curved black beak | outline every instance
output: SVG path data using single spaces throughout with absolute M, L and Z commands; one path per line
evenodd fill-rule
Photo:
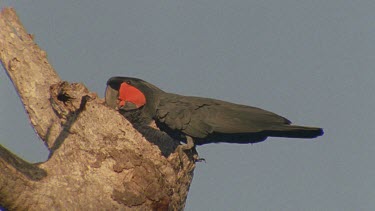
M 118 90 L 117 90 L 113 88 L 109 85 L 107 85 L 105 93 L 105 103 L 110 107 L 114 109 L 117 109 L 118 105 Z

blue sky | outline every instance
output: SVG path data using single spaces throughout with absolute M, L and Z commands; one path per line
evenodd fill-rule
M 164 0 L 144 1 L 71 1 L 43 0 L 31 2 L 26 0 L 12 1 L 0 0 L 0 6 L 14 6 L 29 32 L 35 35 L 36 42 L 47 52 L 49 60 L 63 80 L 71 82 L 82 82 L 91 90 L 103 97 L 106 80 L 115 75 L 138 77 L 153 83 L 166 91 L 186 95 L 204 96 L 264 108 L 286 117 L 297 124 L 323 127 L 326 131 L 324 136 L 314 140 L 271 138 L 264 142 L 252 145 L 212 144 L 198 147 L 198 152 L 208 163 L 198 163 L 185 210 L 375 210 L 375 169 L 372 164 L 375 159 L 374 105 L 375 53 L 375 1 L 322 0 L 248 1 L 242 0 L 168 1 Z M 42 142 L 36 137 L 15 91 L 4 71 L 0 70 L 0 139 L 0 143 L 27 160 L 34 162 L 44 161 L 47 157 L 47 152 Z

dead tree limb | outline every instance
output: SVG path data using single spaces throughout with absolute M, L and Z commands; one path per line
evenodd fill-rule
M 125 210 L 129 209 L 144 210 L 183 210 L 192 178 L 195 165 L 191 158 L 184 156 L 181 164 L 178 153 L 173 153 L 167 157 L 163 156 L 158 147 L 149 142 L 133 128 L 131 124 L 115 111 L 106 107 L 103 100 L 79 83 L 70 83 L 62 81 L 47 60 L 47 54 L 34 43 L 33 36 L 26 32 L 13 9 L 6 8 L 1 11 L 0 18 L 0 57 L 2 64 L 18 93 L 30 118 L 31 123 L 40 139 L 45 142 L 51 153 L 49 158 L 46 162 L 38 164 L 31 164 L 22 160 L 0 145 L 0 205 L 12 210 L 49 210 L 53 209 L 76 210 Z

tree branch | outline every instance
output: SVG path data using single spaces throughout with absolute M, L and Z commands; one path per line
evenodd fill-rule
M 47 54 L 36 45 L 33 40 L 33 36 L 28 34 L 22 25 L 13 9 L 5 9 L 1 12 L 0 33 L 1 59 L 3 66 L 7 71 L 8 76 L 10 77 L 20 97 L 30 118 L 32 125 L 42 140 L 45 140 L 48 146 L 52 145 L 53 138 L 59 133 L 60 127 L 54 127 L 50 132 L 50 140 L 45 139 L 46 133 L 52 122 L 58 122 L 59 120 L 54 114 L 49 103 L 49 88 L 52 84 L 56 84 L 61 80 L 47 60 Z
M 103 100 L 98 98 L 96 94 L 90 92 L 83 84 L 63 82 L 47 61 L 46 54 L 33 41 L 32 36 L 28 34 L 18 19 L 14 9 L 5 8 L 0 15 L 0 58 L 22 101 L 29 116 L 32 125 L 39 136 L 47 145 L 51 152 L 48 161 L 37 165 L 27 163 L 0 146 L 0 204 L 10 209 L 34 209 L 43 210 L 52 208 L 69 210 L 86 209 L 115 210 L 113 209 L 178 210 L 183 209 L 192 178 L 195 165 L 190 156 L 184 156 L 181 162 L 178 153 L 173 153 L 168 156 L 163 156 L 158 147 L 150 143 L 132 127 L 130 123 L 115 111 L 105 106 Z

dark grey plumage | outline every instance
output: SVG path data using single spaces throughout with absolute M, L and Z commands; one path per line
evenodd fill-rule
M 141 91 L 146 96 L 146 104 L 137 110 L 127 111 L 122 112 L 133 124 L 146 125 L 154 120 L 159 129 L 165 132 L 172 137 L 178 139 L 183 140 L 187 137 L 191 137 L 196 145 L 218 142 L 239 143 L 254 143 L 262 141 L 269 137 L 308 138 L 314 138 L 323 134 L 323 130 L 321 128 L 292 125 L 289 120 L 276 114 L 259 108 L 243 105 L 236 104 L 214 99 L 179 95 L 165 92 L 153 85 L 140 79 L 127 77 L 113 77 L 107 81 L 106 102 L 112 107 L 118 107 L 117 102 L 118 93 L 120 85 L 125 82 Z

